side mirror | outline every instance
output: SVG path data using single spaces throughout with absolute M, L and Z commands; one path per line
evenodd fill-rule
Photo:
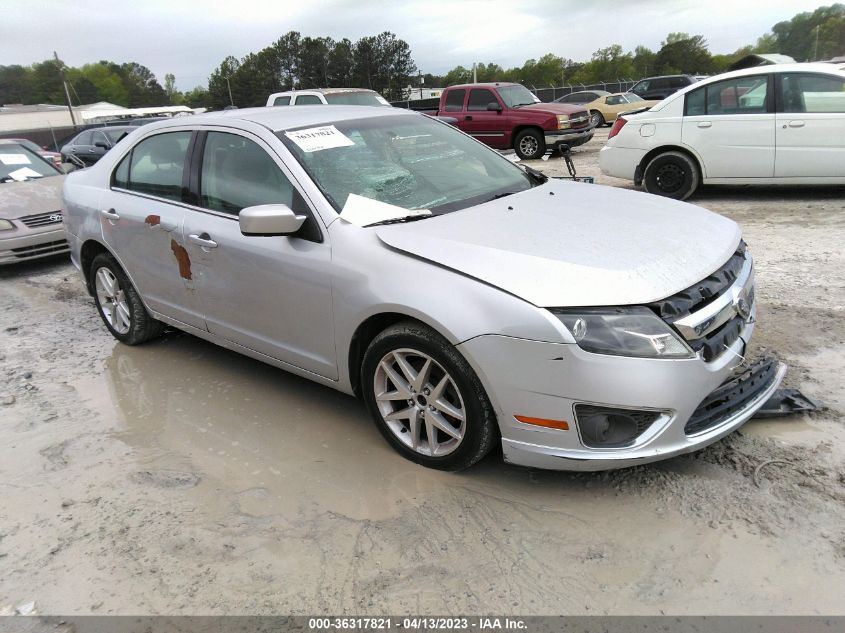
M 297 232 L 302 226 L 306 219 L 305 215 L 297 215 L 285 204 L 268 204 L 244 208 L 239 215 L 239 225 L 242 234 L 248 236 L 272 236 L 289 235 Z
M 60 171 L 61 171 L 66 174 L 75 171 L 77 168 L 77 166 L 71 163 L 62 163 L 59 167 Z
M 102 148 L 106 150 L 110 150 L 110 146 L 106 143 L 102 141 L 97 141 L 93 144 L 97 147 Z
M 490 102 L 487 106 L 487 110 L 490 111 L 502 112 L 502 106 L 497 102 Z

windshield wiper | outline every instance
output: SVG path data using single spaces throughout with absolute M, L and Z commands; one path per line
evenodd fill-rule
M 435 216 L 432 214 L 423 214 L 419 215 L 413 215 L 388 219 L 365 225 L 364 226 L 365 228 L 369 227 L 402 223 L 405 223 L 429 218 Z

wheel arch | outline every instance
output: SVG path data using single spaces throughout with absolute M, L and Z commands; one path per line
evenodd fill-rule
M 436 324 L 432 323 L 406 312 L 392 311 L 383 311 L 369 316 L 361 322 L 355 330 L 350 341 L 347 357 L 349 382 L 353 392 L 356 396 L 360 395 L 360 381 L 361 367 L 365 353 L 370 345 L 377 335 L 392 325 L 404 321 L 414 321 L 432 329 L 455 345 L 452 335 Z
M 543 138 L 544 134 L 544 130 L 539 124 L 533 123 L 529 123 L 527 124 L 520 124 L 514 127 L 511 133 L 511 140 L 510 144 L 511 148 L 515 148 L 515 144 L 517 136 L 522 132 L 526 130 L 532 130 L 538 132 Z
M 693 151 L 690 148 L 678 145 L 663 145 L 649 151 L 642 159 L 635 169 L 635 185 L 640 186 L 643 180 L 645 169 L 649 162 L 657 156 L 663 153 L 670 152 L 678 152 L 687 155 L 695 164 L 699 171 L 700 178 L 703 182 L 705 175 L 702 161 L 698 155 Z
M 84 242 L 80 250 L 80 266 L 89 294 L 93 296 L 94 292 L 90 272 L 91 265 L 96 257 L 102 253 L 106 253 L 117 259 L 111 251 L 102 243 L 94 239 L 89 239 Z

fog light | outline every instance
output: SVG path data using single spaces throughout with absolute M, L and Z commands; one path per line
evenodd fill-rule
M 662 415 L 658 412 L 624 409 L 620 409 L 579 404 L 575 406 L 575 415 L 582 442 L 585 446 L 597 448 L 621 448 L 629 446 Z

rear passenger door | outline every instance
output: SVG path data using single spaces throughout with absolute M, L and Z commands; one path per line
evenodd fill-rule
M 775 177 L 814 177 L 845 178 L 845 80 L 837 76 L 812 73 L 786 73 L 778 77 L 778 111 L 776 115 L 776 158 Z
M 187 185 L 187 157 L 194 136 L 190 130 L 157 133 L 142 139 L 121 159 L 111 176 L 111 186 L 101 199 L 100 220 L 104 242 L 116 256 L 149 308 L 186 324 L 204 329 L 204 320 L 195 297 L 193 271 L 185 250 L 183 231 Z
M 686 94 L 682 131 L 682 143 L 693 149 L 702 159 L 705 178 L 771 178 L 774 173 L 775 151 L 775 119 L 771 86 L 771 78 L 767 75 L 752 75 L 729 79 L 703 86 Z
M 185 227 L 187 246 L 196 287 L 210 332 L 239 345 L 328 378 L 337 379 L 330 269 L 331 253 L 315 214 L 273 150 L 262 139 L 249 133 L 210 129 L 202 133 L 195 155 L 193 194 L 198 195 L 196 205 L 187 211 Z M 244 236 L 240 231 L 238 215 L 243 208 L 263 204 L 284 204 L 308 218 L 297 235 L 268 237 Z

